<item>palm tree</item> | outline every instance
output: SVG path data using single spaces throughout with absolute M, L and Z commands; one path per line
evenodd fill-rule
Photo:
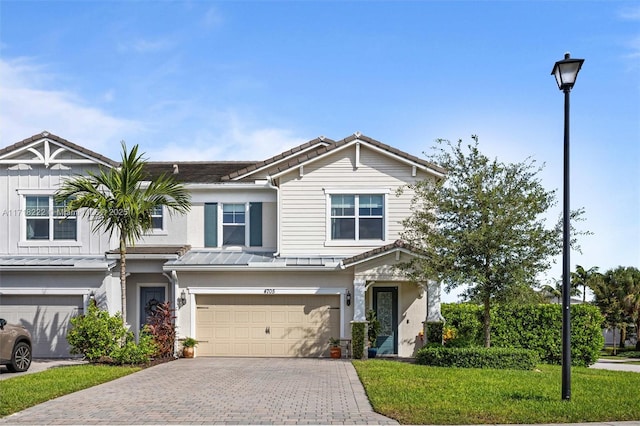
M 576 265 L 576 271 L 571 273 L 571 285 L 576 287 L 581 286 L 583 287 L 582 293 L 583 299 L 583 303 L 587 302 L 586 301 L 586 288 L 591 286 L 591 282 L 602 275 L 598 272 L 599 267 L 592 267 L 586 270 L 580 265 Z
M 562 290 L 563 284 L 562 279 L 555 279 L 555 287 L 549 284 L 546 284 L 541 287 L 542 291 L 548 294 L 550 299 L 556 299 L 558 304 L 560 304 L 562 299 Z M 570 288 L 570 296 L 577 296 L 580 292 L 576 285 L 575 286 L 572 281 Z
M 597 279 L 592 280 L 591 285 L 595 297 L 594 302 L 605 318 L 607 328 L 616 329 L 620 329 L 620 343 L 622 347 L 626 339 L 626 329 L 627 325 L 631 320 L 627 303 L 625 302 L 625 298 L 629 295 L 630 285 L 629 275 L 627 269 L 636 269 L 630 268 L 619 267 L 607 271 Z M 615 342 L 614 344 L 614 353 L 615 351 Z
M 101 169 L 98 173 L 88 172 L 88 176 L 77 176 L 64 182 L 55 195 L 56 200 L 61 202 L 66 200 L 69 212 L 83 209 L 83 214 L 90 217 L 93 223 L 93 232 L 108 232 L 110 236 L 117 230 L 119 242 L 122 322 L 126 325 L 126 244 L 135 245 L 136 240 L 153 227 L 151 213 L 154 207 L 165 206 L 170 214 L 176 213 L 185 214 L 191 209 L 190 195 L 183 185 L 177 182 L 170 175 L 163 175 L 150 182 L 145 179 L 144 166 L 146 162 L 138 152 L 137 144 L 127 153 L 126 143 L 122 142 L 122 160 L 119 168 Z
M 636 338 L 640 338 L 640 270 L 633 267 L 624 268 L 624 276 L 623 280 L 624 296 L 622 300 L 622 306 L 633 324 L 636 331 Z M 636 340 L 636 350 L 640 350 L 640 340 Z

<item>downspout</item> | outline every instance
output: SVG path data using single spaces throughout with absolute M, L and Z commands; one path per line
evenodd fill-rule
M 176 301 L 176 306 L 174 320 L 174 325 L 177 329 L 177 325 L 179 318 L 179 308 L 177 302 L 179 287 L 177 272 L 173 269 L 170 276 L 166 273 L 161 274 L 166 277 L 173 286 L 173 300 Z M 178 359 L 178 344 L 177 333 L 174 339 L 174 357 Z
M 273 184 L 273 180 L 271 176 L 267 176 L 267 186 L 271 189 L 276 190 L 277 214 L 277 222 L 276 227 L 277 231 L 276 244 L 276 251 L 273 255 L 274 258 L 280 256 L 281 240 L 281 205 L 280 192 L 279 187 Z

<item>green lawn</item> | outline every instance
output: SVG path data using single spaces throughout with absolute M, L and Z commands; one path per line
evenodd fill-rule
M 122 377 L 140 370 L 140 367 L 123 367 L 87 364 L 52 368 L 42 372 L 24 375 L 0 381 L 0 417 L 8 415 L 49 400 L 58 397 Z
M 353 361 L 353 363 L 375 410 L 404 424 L 472 424 L 495 423 L 553 423 L 640 420 L 640 399 L 637 394 L 640 387 L 640 373 L 599 370 L 577 367 L 572 369 L 572 401 L 561 401 L 561 370 L 559 366 L 541 365 L 537 371 L 473 369 L 431 367 L 386 360 Z

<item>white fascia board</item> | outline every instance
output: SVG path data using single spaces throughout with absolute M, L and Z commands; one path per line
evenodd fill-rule
M 341 263 L 341 269 L 345 269 L 368 262 L 372 260 L 392 254 L 398 252 L 407 254 L 414 257 L 423 257 L 407 249 L 398 247 L 391 250 L 379 253 L 358 261 L 350 263 L 346 266 Z
M 36 287 L 32 288 L 16 287 L 12 287 L 6 288 L 0 287 L 0 294 L 5 295 L 87 295 L 93 290 L 89 288 L 56 288 Z
M 313 163 L 325 157 L 349 148 L 357 144 L 365 144 L 368 148 L 388 157 L 393 158 L 398 161 L 417 168 L 424 171 L 439 177 L 444 177 L 444 174 L 435 170 L 387 151 L 370 144 L 368 142 L 358 139 L 356 139 L 341 147 L 332 150 L 308 160 L 280 172 L 271 175 L 272 180 L 278 178 L 297 169 L 298 167 Z
M 340 295 L 346 292 L 345 288 L 308 287 L 187 287 L 188 292 L 191 294 L 234 294 L 257 295 L 336 295 Z M 275 293 L 266 293 L 264 289 L 275 290 Z
M 239 180 L 258 172 L 262 171 L 269 168 L 281 163 L 289 161 L 292 158 L 300 155 L 306 152 L 317 149 L 319 145 L 325 147 L 329 145 L 329 143 L 321 141 L 311 146 L 306 149 L 293 153 L 290 155 L 279 160 L 265 165 L 261 167 L 234 178 L 231 180 Z
M 178 255 L 172 254 L 132 254 L 126 253 L 126 260 L 173 260 L 178 259 Z M 120 259 L 120 254 L 114 253 L 110 253 L 106 255 L 108 259 L 113 259 L 117 260 Z
M 270 189 L 267 180 L 257 180 L 254 182 L 243 183 L 233 182 L 207 183 L 185 183 L 184 185 L 186 189 L 193 190 L 225 189 L 231 190 L 246 189 Z
M 283 272 L 291 271 L 328 272 L 337 270 L 340 264 L 339 262 L 333 262 L 325 267 L 313 266 L 291 266 L 277 265 L 273 266 L 266 264 L 258 266 L 238 265 L 234 266 L 206 265 L 167 265 L 163 266 L 163 271 L 183 271 L 198 272 L 217 271 L 256 272 L 279 271 Z

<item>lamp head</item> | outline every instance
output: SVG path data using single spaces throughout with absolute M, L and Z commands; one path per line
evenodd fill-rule
M 559 89 L 564 91 L 566 90 L 570 91 L 574 85 L 578 74 L 585 59 L 571 59 L 569 53 L 565 53 L 564 59 L 556 62 L 552 71 L 551 74 L 555 76 Z

